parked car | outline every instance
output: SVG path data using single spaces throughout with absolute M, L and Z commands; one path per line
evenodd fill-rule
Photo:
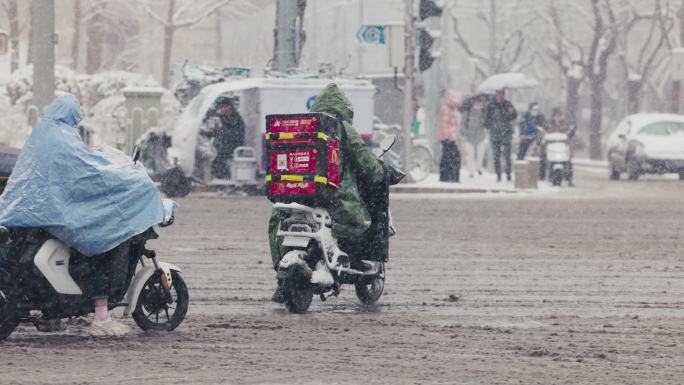
M 0 194 L 3 192 L 7 182 L 17 160 L 20 150 L 15 148 L 0 145 Z
M 654 174 L 678 173 L 680 180 L 684 180 L 684 116 L 673 114 L 637 114 L 628 116 L 621 121 L 611 135 L 608 142 L 608 157 L 611 180 L 618 180 L 622 172 L 626 173 L 630 180 L 637 180 L 641 174 L 649 173 Z

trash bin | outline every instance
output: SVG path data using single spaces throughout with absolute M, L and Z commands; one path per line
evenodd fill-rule
M 235 149 L 233 153 L 233 158 L 230 165 L 231 171 L 231 182 L 238 184 L 257 184 L 257 163 L 256 152 L 254 148 L 245 146 L 242 146 Z

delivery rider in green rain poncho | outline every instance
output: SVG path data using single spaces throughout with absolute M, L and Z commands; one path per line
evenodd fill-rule
M 371 215 L 372 207 L 368 206 L 368 199 L 361 198 L 373 194 L 374 186 L 382 185 L 384 178 L 383 167 L 357 132 L 352 126 L 353 116 L 352 104 L 345 94 L 334 83 L 328 85 L 316 99 L 311 108 L 311 112 L 322 112 L 333 116 L 342 122 L 339 134 L 340 141 L 340 167 L 341 179 L 340 186 L 327 206 L 332 218 L 332 234 L 339 239 L 357 239 L 366 238 L 366 234 L 371 227 Z M 280 248 L 280 240 L 276 236 L 279 224 L 279 220 L 275 209 L 270 219 L 268 230 L 272 260 L 276 270 L 282 254 Z M 281 302 L 282 294 L 278 288 L 272 299 L 277 302 Z M 365 256 L 369 259 L 386 259 L 386 251 L 384 256 Z

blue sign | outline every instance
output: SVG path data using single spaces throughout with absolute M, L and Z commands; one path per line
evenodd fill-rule
M 359 41 L 363 43 L 376 44 L 386 44 L 385 33 L 385 29 L 386 29 L 384 25 L 362 25 L 357 33 L 357 37 Z

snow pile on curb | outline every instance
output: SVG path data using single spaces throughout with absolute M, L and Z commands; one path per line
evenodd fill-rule
M 469 177 L 467 170 L 461 170 L 461 183 L 456 183 L 440 182 L 438 173 L 432 174 L 422 181 L 415 183 L 409 183 L 396 185 L 391 187 L 391 191 L 395 193 L 510 193 L 520 191 L 514 188 L 513 182 L 502 181 L 497 183 L 495 175 L 486 172 L 482 175 L 477 175 L 472 178 Z

